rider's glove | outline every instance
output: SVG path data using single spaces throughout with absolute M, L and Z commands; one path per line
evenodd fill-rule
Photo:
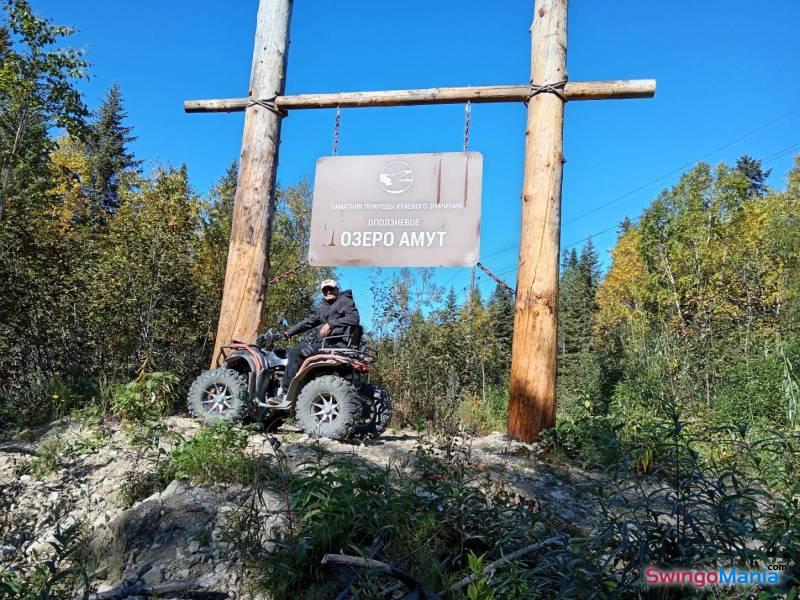
M 285 340 L 289 340 L 290 339 L 290 335 L 286 332 L 282 332 L 282 335 Z

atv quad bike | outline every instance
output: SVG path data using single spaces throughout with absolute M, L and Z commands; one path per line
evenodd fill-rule
M 324 338 L 320 351 L 305 359 L 282 399 L 276 397 L 288 360 L 286 349 L 274 347 L 275 342 L 284 339 L 282 334 L 271 331 L 259 337 L 258 344 L 248 344 L 236 341 L 221 348 L 217 361 L 218 367 L 204 372 L 194 381 L 189 391 L 187 402 L 190 413 L 209 424 L 221 421 L 237 421 L 249 417 L 264 422 L 268 429 L 274 428 L 293 413 L 301 429 L 311 436 L 338 439 L 377 437 L 387 429 L 392 413 L 391 400 L 387 392 L 369 381 L 369 372 L 375 358 L 361 342 L 362 327 L 356 326 L 343 335 Z

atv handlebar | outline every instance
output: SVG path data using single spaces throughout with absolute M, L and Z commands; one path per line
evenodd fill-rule
M 277 332 L 273 330 L 269 330 L 259 335 L 256 341 L 256 345 L 261 347 L 270 348 L 274 343 L 274 342 L 286 339 L 286 336 L 281 332 Z

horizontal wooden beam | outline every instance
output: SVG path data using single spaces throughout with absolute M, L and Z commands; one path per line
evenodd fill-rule
M 462 103 L 466 102 L 481 103 L 516 102 L 527 100 L 531 95 L 530 85 L 515 85 L 429 88 L 424 89 L 316 94 L 288 95 L 275 97 L 275 105 L 282 110 L 347 107 L 404 106 L 413 105 Z M 649 98 L 655 95 L 656 83 L 655 79 L 580 82 L 568 82 L 564 89 L 564 95 L 569 101 L 638 98 Z M 250 102 L 250 98 L 234 98 L 230 99 L 192 100 L 183 102 L 186 113 L 205 112 L 235 112 L 245 110 Z

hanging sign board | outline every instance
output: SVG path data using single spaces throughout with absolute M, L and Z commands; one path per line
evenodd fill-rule
M 478 152 L 323 157 L 316 162 L 309 255 L 309 264 L 316 266 L 473 266 L 478 262 L 483 159 Z

